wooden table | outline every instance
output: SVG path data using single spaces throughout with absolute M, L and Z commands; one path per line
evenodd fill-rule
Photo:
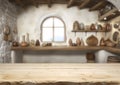
M 120 83 L 120 64 L 64 64 L 66 63 L 61 64 L 57 63 L 59 64 L 52 63 L 54 64 L 0 64 L 0 82 L 25 82 L 40 83 L 47 82 L 45 83 L 56 82 L 78 82 L 76 83 L 83 82 L 115 82 Z

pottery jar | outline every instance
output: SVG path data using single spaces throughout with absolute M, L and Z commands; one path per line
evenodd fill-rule
M 98 39 L 93 35 L 91 35 L 91 36 L 87 38 L 86 42 L 88 45 L 89 46 L 97 46 L 98 42 Z

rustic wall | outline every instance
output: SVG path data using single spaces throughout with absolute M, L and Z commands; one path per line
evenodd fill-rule
M 21 40 L 22 35 L 26 34 L 27 31 L 30 35 L 30 39 L 35 39 L 33 40 L 40 39 L 40 27 L 41 23 L 46 17 L 53 16 L 57 16 L 61 18 L 62 18 L 66 25 L 67 42 L 70 39 L 68 38 L 72 38 L 75 43 L 76 38 L 79 37 L 84 39 L 84 42 L 88 36 L 92 35 L 92 34 L 96 36 L 100 39 L 103 36 L 105 36 L 105 33 L 98 33 L 96 34 L 95 32 L 91 33 L 87 33 L 87 35 L 84 33 L 77 33 L 75 37 L 75 33 L 72 33 L 71 31 L 73 28 L 73 23 L 76 19 L 77 20 L 81 23 L 82 22 L 86 25 L 91 25 L 89 24 L 98 22 L 98 13 L 97 11 L 91 12 L 90 13 L 88 9 L 79 10 L 76 6 L 68 9 L 65 5 L 55 4 L 57 5 L 53 5 L 52 8 L 48 8 L 48 6 L 46 5 L 41 5 L 37 8 L 35 7 L 31 7 L 22 11 L 19 15 L 17 21 L 17 25 L 19 29 L 18 30 L 18 34 L 20 38 L 20 42 Z M 85 56 L 86 56 L 85 52 L 83 53 L 78 51 L 70 52 L 61 52 L 55 51 L 45 52 L 41 51 L 43 52 L 24 52 L 23 61 L 24 63 L 33 62 L 56 62 L 86 62 Z M 64 43 L 60 44 L 62 45 L 68 45 L 68 43 L 66 42 Z M 55 42 L 54 44 L 56 44 Z
M 117 31 L 120 33 L 120 31 L 118 29 L 120 29 L 120 27 L 117 29 L 115 29 L 114 26 L 115 23 L 120 22 L 120 16 L 117 17 L 112 20 L 111 19 L 111 23 L 113 27 L 112 31 L 112 35 L 110 35 L 112 41 L 113 39 L 113 34 L 116 30 Z M 120 35 L 119 33 L 119 37 L 120 39 Z M 116 42 L 117 42 L 117 41 L 116 40 Z
M 110 2 L 120 10 L 120 6 L 119 3 L 120 5 L 120 0 L 106 0 Z
M 0 0 L 0 63 L 9 63 L 11 59 L 10 52 L 10 42 L 7 42 L 3 40 L 3 29 L 7 23 L 10 28 L 11 33 L 12 33 L 14 28 L 15 28 L 16 24 L 17 12 L 15 11 L 17 11 L 15 6 L 8 2 L 10 1 L 7 0 Z M 12 36 L 14 36 L 13 34 Z

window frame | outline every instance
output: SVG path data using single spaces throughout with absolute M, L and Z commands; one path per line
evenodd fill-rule
M 46 17 L 42 22 L 40 28 L 41 33 L 40 34 L 40 38 L 42 42 L 50 42 L 55 43 L 53 42 L 58 43 L 62 43 L 66 42 L 66 27 L 65 23 L 60 17 L 54 16 L 48 16 L 50 17 Z M 54 41 L 54 30 L 55 26 L 54 25 L 54 21 L 53 24 L 53 28 L 52 26 L 53 32 L 53 37 L 52 41 L 43 41 L 43 35 L 42 37 L 43 33 L 43 27 L 44 29 L 43 25 L 46 20 L 50 18 L 57 18 L 62 22 L 64 26 L 63 25 L 64 29 L 64 41 Z M 48 26 L 47 28 L 49 28 Z M 51 27 L 50 26 L 50 28 L 51 28 Z M 59 28 L 59 27 L 58 26 L 58 28 Z M 60 28 L 61 28 L 61 27 L 60 26 Z

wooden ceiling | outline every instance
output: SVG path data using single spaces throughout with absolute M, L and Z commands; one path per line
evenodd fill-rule
M 97 11 L 101 12 L 99 15 L 100 18 L 98 19 L 101 21 L 107 21 L 113 19 L 115 17 L 119 16 L 120 14 L 119 10 L 106 0 L 9 0 L 10 2 L 15 4 L 20 7 L 25 8 L 30 6 L 34 6 L 37 7 L 43 4 L 45 4 L 49 6 L 47 7 L 52 7 L 52 5 L 57 4 L 67 4 L 67 8 L 69 8 L 75 6 L 79 8 L 80 9 L 89 8 L 89 11 L 94 11 L 99 10 Z M 101 10 L 102 11 L 107 11 L 103 9 L 107 8 L 108 5 L 109 9 L 111 6 L 111 10 L 107 10 L 109 11 L 103 14 L 102 14 Z

